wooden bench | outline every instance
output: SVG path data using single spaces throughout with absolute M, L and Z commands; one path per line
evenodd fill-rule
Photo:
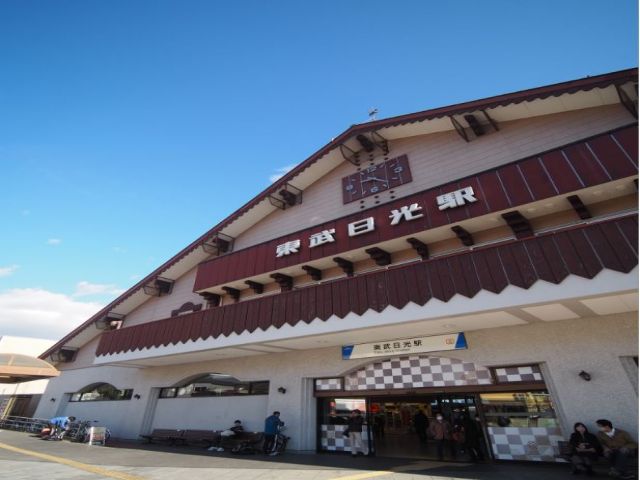
M 562 459 L 571 464 L 571 456 L 573 456 L 569 453 L 571 450 L 570 445 L 568 441 L 559 441 L 558 446 L 559 454 L 555 457 Z M 629 460 L 629 464 L 630 471 L 635 471 L 638 467 L 638 450 L 636 450 L 634 456 Z M 601 466 L 609 466 L 609 461 L 603 456 L 599 456 L 593 463 L 594 467 Z
M 184 431 L 176 429 L 165 429 L 160 428 L 152 430 L 151 434 L 145 435 L 139 435 L 148 441 L 148 443 L 152 443 L 153 440 L 168 441 L 170 445 L 174 445 L 176 441 L 181 439 L 183 435 Z
M 205 444 L 208 448 L 220 440 L 220 431 L 202 430 L 184 430 L 179 440 L 185 444 Z

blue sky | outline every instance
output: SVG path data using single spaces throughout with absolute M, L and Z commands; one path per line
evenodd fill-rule
M 0 216 L 4 222 L 0 239 L 0 333 L 56 337 L 135 282 L 267 186 L 271 175 L 304 159 L 352 124 L 366 121 L 369 107 L 378 107 L 381 118 L 636 66 L 638 57 L 637 4 L 633 0 L 487 1 L 296 1 L 49 1 L 9 0 L 0 3 Z

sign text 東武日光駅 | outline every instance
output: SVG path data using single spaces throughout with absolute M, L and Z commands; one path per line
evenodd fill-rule
M 470 186 L 438 196 L 437 201 L 438 207 L 440 211 L 450 208 L 454 208 L 462 206 L 468 203 L 472 203 L 477 201 L 472 187 Z M 418 203 L 413 203 L 390 211 L 390 225 L 397 225 L 402 221 L 411 221 L 423 217 L 422 208 Z M 347 225 L 347 233 L 349 237 L 352 237 L 375 231 L 375 221 L 374 217 L 370 216 L 359 220 L 352 222 Z M 335 229 L 326 229 L 308 236 L 308 248 L 314 248 L 327 243 L 335 242 L 335 237 L 336 233 Z M 295 239 L 276 246 L 276 257 L 281 257 L 292 254 L 298 253 L 302 245 L 301 239 Z

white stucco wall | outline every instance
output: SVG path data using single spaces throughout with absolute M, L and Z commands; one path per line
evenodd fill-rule
M 246 431 L 262 431 L 264 427 L 264 420 L 268 415 L 267 409 L 268 401 L 268 395 L 253 395 L 255 396 L 214 397 L 159 399 L 153 419 L 152 428 L 173 428 L 178 424 L 181 428 L 192 429 L 198 429 L 219 430 L 231 427 L 236 419 L 240 419 Z
M 637 405 L 638 397 L 620 357 L 638 355 L 637 312 L 623 314 L 550 322 L 541 322 L 518 326 L 472 331 L 467 333 L 469 349 L 442 353 L 448 356 L 487 366 L 535 363 L 542 363 L 565 433 L 576 420 L 591 424 L 598 418 L 605 417 L 622 428 L 635 432 L 638 427 Z M 315 403 L 312 397 L 311 378 L 340 375 L 369 361 L 342 361 L 339 347 L 262 355 L 191 364 L 143 368 L 103 366 L 66 370 L 63 376 L 50 382 L 44 398 L 56 397 L 56 402 L 42 401 L 36 415 L 45 418 L 61 412 L 60 403 L 65 393 L 76 391 L 90 383 L 101 381 L 112 383 L 119 388 L 131 388 L 143 398 L 135 400 L 86 404 L 71 403 L 62 409 L 65 413 L 106 422 L 116 436 L 134 438 L 140 433 L 153 388 L 171 386 L 185 378 L 199 373 L 214 372 L 230 374 L 241 380 L 271 380 L 270 395 L 259 400 L 255 397 L 241 401 L 264 401 L 255 412 L 231 416 L 259 424 L 259 416 L 273 410 L 280 410 L 292 440 L 291 449 L 315 449 Z M 229 418 L 219 426 L 209 405 L 199 399 L 185 399 L 172 408 L 158 400 L 156 411 L 163 415 L 162 427 L 171 427 L 164 419 L 174 419 L 176 428 L 187 426 L 194 428 L 209 418 L 213 428 L 225 427 Z M 593 375 L 591 383 L 581 380 L 577 374 L 584 369 Z M 281 385 L 288 390 L 284 395 L 276 391 Z M 402 328 L 398 327 L 396 338 L 402 338 Z M 163 413 L 166 409 L 172 409 L 174 414 Z M 239 397 L 230 397 L 231 402 Z

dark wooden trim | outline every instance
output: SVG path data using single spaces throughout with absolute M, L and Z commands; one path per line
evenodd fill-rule
M 308 265 L 302 265 L 301 267 L 314 281 L 318 281 L 322 280 L 322 270 L 316 268 Z
M 354 267 L 353 262 L 351 262 L 343 258 L 339 257 L 334 257 L 333 260 L 343 271 L 348 277 L 353 277 L 354 273 Z
M 578 215 L 580 219 L 587 220 L 585 219 L 593 218 L 588 208 L 582 201 L 578 195 L 572 195 L 566 198 Z
M 514 234 L 518 239 L 523 238 L 530 237 L 534 235 L 533 229 L 528 219 L 518 211 L 514 211 L 508 212 L 501 214 L 502 218 L 506 221 L 507 225 L 511 228 Z
M 227 286 L 223 286 L 222 289 L 224 291 L 230 296 L 232 297 L 235 302 L 238 302 L 240 297 L 240 290 Z
M 472 236 L 470 232 L 469 232 L 460 225 L 455 225 L 451 227 L 452 232 L 453 231 L 464 246 L 473 246 L 475 242 L 474 241 Z
M 390 253 L 378 247 L 373 247 L 364 250 L 378 266 L 383 266 L 390 265 L 392 262 Z
M 421 241 L 412 237 L 407 239 L 407 241 L 423 260 L 429 259 L 430 254 L 428 245 Z
M 250 280 L 246 280 L 244 283 L 250 287 L 256 294 L 262 294 L 264 290 L 264 285 L 258 282 L 257 282 Z

